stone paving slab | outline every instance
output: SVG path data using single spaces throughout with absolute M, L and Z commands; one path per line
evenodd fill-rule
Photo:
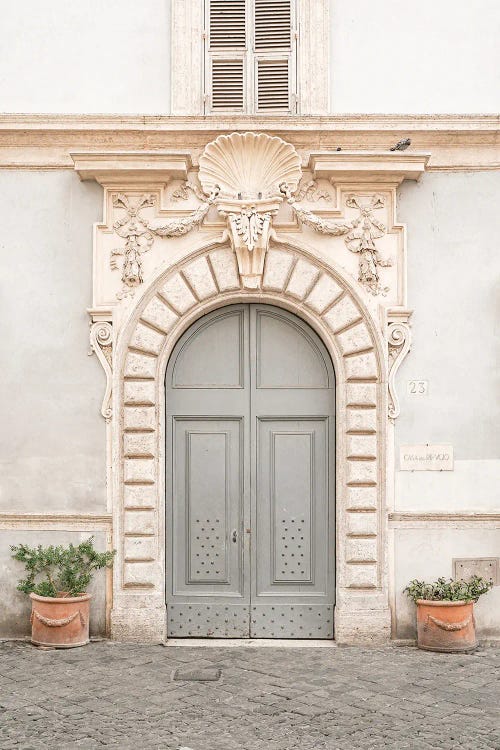
M 0 644 L 0 748 L 26 750 L 80 748 L 91 750 L 104 747 L 143 750 L 383 750 L 500 750 L 500 651 L 489 647 L 468 655 L 431 654 L 408 647 L 364 648 L 353 647 L 325 648 L 216 648 L 144 646 L 99 642 L 77 650 L 40 650 L 26 643 L 6 642 Z M 172 680 L 176 670 L 222 669 L 220 680 L 205 682 Z

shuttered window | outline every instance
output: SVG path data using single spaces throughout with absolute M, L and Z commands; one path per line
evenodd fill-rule
M 294 112 L 296 108 L 296 67 L 295 0 L 206 0 L 206 41 L 205 112 L 218 112 L 253 113 Z

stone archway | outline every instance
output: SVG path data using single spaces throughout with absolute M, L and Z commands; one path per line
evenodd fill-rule
M 382 338 L 360 298 L 341 275 L 302 249 L 290 246 L 274 246 L 267 252 L 261 289 L 243 288 L 234 253 L 228 248 L 212 245 L 165 271 L 146 291 L 118 340 L 113 378 L 114 412 L 113 422 L 114 538 L 118 552 L 114 575 L 112 637 L 122 640 L 161 641 L 166 637 L 164 512 L 165 492 L 164 430 L 164 377 L 168 358 L 177 339 L 196 318 L 217 307 L 236 302 L 266 301 L 292 311 L 311 325 L 321 337 L 332 358 L 336 374 L 337 392 L 336 492 L 337 500 L 337 601 L 335 615 L 335 638 L 341 642 L 389 639 L 390 629 L 386 568 L 385 519 L 386 371 Z

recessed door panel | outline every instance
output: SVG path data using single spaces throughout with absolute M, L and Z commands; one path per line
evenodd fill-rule
M 291 637 L 324 638 L 333 636 L 333 598 L 329 583 L 332 553 L 328 501 L 328 417 L 321 419 L 280 420 L 258 419 L 255 521 L 256 532 L 253 537 L 255 568 L 255 585 L 252 589 L 251 637 Z
M 174 388 L 243 388 L 244 360 L 244 309 L 240 308 L 228 308 L 215 317 L 211 316 L 195 325 L 188 333 L 176 355 L 172 376 L 172 384 Z
M 261 307 L 256 310 L 255 322 L 256 330 L 256 384 L 258 388 L 329 388 L 329 375 L 324 356 L 312 338 L 310 330 L 298 321 L 290 319 L 281 310 Z
M 175 580 L 174 593 L 185 594 L 189 592 L 205 594 L 208 584 L 213 584 L 213 591 L 240 592 L 238 546 L 230 543 L 231 531 L 240 527 L 240 506 L 232 500 L 240 496 L 240 420 L 175 420 L 175 458 L 173 482 L 174 498 L 173 534 L 174 544 L 182 540 L 181 548 L 174 557 Z M 185 546 L 184 556 L 181 549 Z
M 327 492 L 328 488 L 327 419 L 276 420 L 259 418 L 257 453 L 257 478 L 256 529 L 255 542 L 257 569 L 257 584 L 255 592 L 257 596 L 323 597 L 327 595 L 329 540 Z
M 334 569 L 333 455 L 334 375 L 329 356 L 316 334 L 301 320 L 278 308 L 262 305 L 236 305 L 218 310 L 194 324 L 180 339 L 169 362 L 166 380 L 167 426 L 167 525 L 168 632 L 170 636 L 332 638 L 333 631 Z

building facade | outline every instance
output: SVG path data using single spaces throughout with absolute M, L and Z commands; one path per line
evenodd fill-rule
M 116 566 L 93 584 L 93 632 L 120 640 L 159 642 L 168 637 L 319 638 L 355 643 L 414 639 L 414 608 L 402 592 L 409 579 L 485 575 L 500 584 L 498 259 L 494 250 L 499 221 L 499 63 L 494 30 L 499 10 L 490 2 L 487 13 L 424 2 L 421 16 L 406 24 L 397 6 L 327 0 L 150 0 L 142 4 L 89 2 L 82 6 L 29 2 L 4 10 L 6 33 L 17 42 L 1 53 L 0 182 L 2 189 L 3 311 L 7 323 L 2 372 L 1 582 L 5 605 L 0 616 L 0 637 L 22 637 L 29 631 L 28 604 L 15 588 L 17 572 L 9 544 L 67 542 L 93 535 L 99 548 L 116 548 Z M 479 637 L 494 640 L 500 636 L 498 586 L 476 605 Z

